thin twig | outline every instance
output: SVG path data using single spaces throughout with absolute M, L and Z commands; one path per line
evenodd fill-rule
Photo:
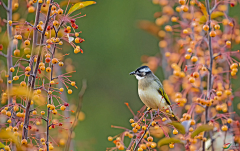
M 68 139 L 66 144 L 65 151 L 68 151 L 69 149 L 69 148 L 71 141 L 71 136 L 73 131 L 75 127 L 74 127 L 76 124 L 78 120 L 80 111 L 81 111 L 82 106 L 82 102 L 85 91 L 87 87 L 87 83 L 86 80 L 83 80 L 82 83 L 82 87 L 80 93 L 79 91 L 79 96 L 78 107 L 77 107 L 75 119 L 70 129 L 69 136 L 68 134 Z
M 146 133 L 149 129 L 151 125 L 151 122 L 150 122 L 147 128 L 144 132 L 141 137 L 137 142 L 133 151 L 136 151 L 138 146 L 141 142 L 141 141 Z
M 0 6 L 1 4 L 2 5 L 4 9 L 8 12 L 9 12 L 9 9 L 2 0 L 0 0 L 0 4 L 1 2 Z
M 0 55 L 6 58 L 7 58 L 7 55 L 2 52 L 0 52 Z

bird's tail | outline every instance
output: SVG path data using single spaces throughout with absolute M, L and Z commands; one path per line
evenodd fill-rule
M 171 116 L 168 117 L 173 121 L 179 122 L 179 118 L 176 116 L 175 115 L 173 112 Z

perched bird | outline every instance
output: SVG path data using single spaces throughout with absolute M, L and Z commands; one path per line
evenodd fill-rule
M 138 81 L 138 93 L 141 100 L 146 106 L 154 110 L 160 109 L 158 110 L 165 112 L 169 117 L 172 121 L 179 121 L 175 115 L 174 114 L 171 107 L 171 103 L 168 97 L 163 88 L 163 86 L 159 79 L 158 79 L 150 69 L 148 66 L 142 66 L 129 74 L 131 75 L 135 75 Z

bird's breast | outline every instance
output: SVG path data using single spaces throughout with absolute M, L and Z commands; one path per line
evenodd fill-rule
M 142 89 L 138 89 L 139 96 L 143 103 L 148 107 L 154 109 L 158 109 L 162 110 L 162 109 L 164 110 L 169 108 L 168 105 L 163 97 L 159 94 L 157 90 L 149 87 L 148 88 Z

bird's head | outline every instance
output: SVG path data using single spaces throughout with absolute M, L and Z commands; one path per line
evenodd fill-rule
M 131 75 L 135 75 L 138 80 L 140 80 L 147 77 L 148 76 L 152 74 L 152 72 L 148 66 L 142 66 L 138 68 L 134 71 L 129 74 Z

